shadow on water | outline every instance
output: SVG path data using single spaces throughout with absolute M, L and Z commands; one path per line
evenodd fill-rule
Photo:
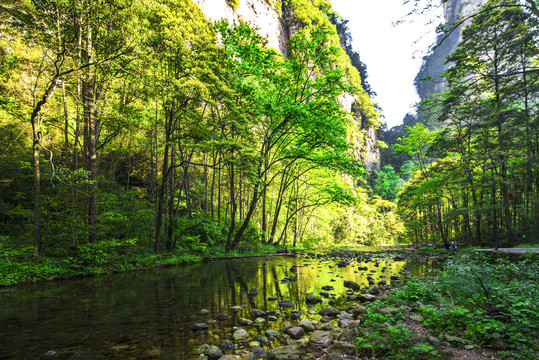
M 13 293 L 0 294 L 0 359 L 35 359 L 50 351 L 55 352 L 58 359 L 123 359 L 140 358 L 181 359 L 195 358 L 192 354 L 194 348 L 202 343 L 218 344 L 225 340 L 232 340 L 232 326 L 239 326 L 239 318 L 252 319 L 251 310 L 257 309 L 267 312 L 275 317 L 266 317 L 266 323 L 244 327 L 252 334 L 262 334 L 266 328 L 275 328 L 295 311 L 312 319 L 319 319 L 317 312 L 331 301 L 342 299 L 346 290 L 343 280 L 351 280 L 363 285 L 368 285 L 367 276 L 388 281 L 391 275 L 403 276 L 405 272 L 418 277 L 427 274 L 434 274 L 439 265 L 436 261 L 416 259 L 406 261 L 386 256 L 362 261 L 355 258 L 340 268 L 335 260 L 314 254 L 302 254 L 297 257 L 273 257 L 251 258 L 205 263 L 159 270 L 108 275 L 94 278 L 70 280 L 17 288 Z M 305 293 L 320 294 L 322 286 L 333 286 L 324 302 L 311 308 L 305 302 Z M 209 323 L 209 331 L 194 332 L 190 329 L 194 323 Z M 292 300 L 295 308 L 283 308 L 278 303 L 284 300 Z M 229 318 L 220 321 L 216 320 L 217 314 L 226 314 Z M 244 306 L 237 314 L 229 308 L 234 306 Z M 257 296 L 247 294 L 254 288 L 258 290 Z

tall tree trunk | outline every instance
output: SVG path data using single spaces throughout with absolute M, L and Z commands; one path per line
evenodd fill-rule
M 234 177 L 235 179 L 234 163 L 232 162 L 229 166 L 230 186 L 229 193 L 230 193 L 231 215 L 231 219 L 230 226 L 227 238 L 226 248 L 226 252 L 233 250 L 233 237 L 235 229 L 236 221 L 236 216 L 237 206 L 235 198 L 235 186 Z
M 154 244 L 154 251 L 155 253 L 159 252 L 160 244 L 160 240 L 162 228 L 163 218 L 163 210 L 165 198 L 165 194 L 167 182 L 167 178 L 169 169 L 168 162 L 169 154 L 170 140 L 172 133 L 172 126 L 175 109 L 173 103 L 168 110 L 168 114 L 166 114 L 165 127 L 165 145 L 163 161 L 162 174 L 162 178 L 158 193 L 158 202 L 156 218 L 156 232 Z
M 170 159 L 171 168 L 168 181 L 169 185 L 169 195 L 168 208 L 168 229 L 166 245 L 166 251 L 168 252 L 172 251 L 173 238 L 174 234 L 174 224 L 175 220 L 174 211 L 175 186 L 175 152 L 173 148 L 171 148 L 171 161 Z
M 98 176 L 97 175 L 97 131 L 95 113 L 95 75 L 92 65 L 87 68 L 86 78 L 83 84 L 84 108 L 88 131 L 88 142 L 87 146 L 88 154 L 88 169 L 90 173 L 90 178 L 89 191 L 90 195 L 88 212 L 90 232 L 89 237 L 89 242 L 93 244 L 97 243 L 97 232 L 96 225 Z M 93 52 L 93 36 L 90 24 L 88 24 L 87 31 L 86 57 L 87 63 L 93 63 L 94 59 Z

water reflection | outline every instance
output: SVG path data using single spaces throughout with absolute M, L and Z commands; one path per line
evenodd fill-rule
M 436 267 L 437 262 L 429 260 L 396 261 L 390 257 L 376 257 L 363 261 L 352 259 L 343 264 L 334 259 L 303 254 L 297 257 L 263 257 L 208 263 L 151 271 L 117 274 L 95 278 L 72 280 L 19 288 L 13 293 L 0 295 L 0 359 L 36 359 L 48 351 L 53 351 L 62 358 L 93 359 L 126 359 L 135 358 L 190 359 L 195 346 L 205 342 L 215 344 L 231 338 L 231 326 L 238 326 L 240 317 L 251 319 L 251 310 L 257 309 L 274 314 L 279 323 L 295 309 L 314 319 L 320 318 L 316 312 L 331 300 L 341 298 L 346 291 L 343 280 L 352 280 L 364 286 L 368 284 L 367 275 L 376 280 L 389 280 L 391 275 L 401 275 L 406 271 L 417 277 Z M 311 309 L 305 302 L 305 293 L 320 294 L 322 286 L 333 286 L 328 299 Z M 262 334 L 266 328 L 274 328 L 276 324 L 261 323 L 246 328 L 253 334 Z M 191 325 L 207 321 L 211 327 L 208 331 L 192 332 Z M 284 300 L 292 300 L 295 308 L 281 308 L 278 303 Z M 222 321 L 214 320 L 217 314 L 226 314 L 229 319 Z M 231 306 L 245 306 L 240 312 L 230 311 Z M 258 296 L 247 295 L 252 288 L 258 289 Z M 202 313 L 201 309 L 208 309 L 207 314 Z

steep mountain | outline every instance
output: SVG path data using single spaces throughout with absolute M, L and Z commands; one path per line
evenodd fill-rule
M 462 25 L 448 34 L 441 34 L 437 40 L 437 44 L 431 53 L 425 57 L 420 71 L 416 77 L 415 83 L 419 96 L 423 100 L 443 89 L 443 80 L 439 77 L 450 65 L 445 63 L 447 57 L 456 47 L 461 35 Z M 487 0 L 448 0 L 444 5 L 444 13 L 445 23 L 449 28 L 460 21 L 464 20 L 468 17 L 483 4 Z

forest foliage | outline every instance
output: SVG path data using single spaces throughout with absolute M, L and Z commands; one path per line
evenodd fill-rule
M 379 125 L 378 115 L 363 84 L 357 68 L 362 68 L 358 53 L 354 65 L 346 55 L 335 25 L 336 17 L 328 1 L 300 0 L 275 2 L 281 15 L 285 10 L 297 29 L 290 39 L 287 57 L 268 47 L 267 42 L 247 22 L 210 22 L 191 0 L 166 0 L 144 1 L 27 0 L 4 2 L 0 9 L 0 241 L 3 252 L 41 259 L 51 255 L 58 258 L 85 257 L 85 252 L 121 248 L 200 254 L 255 249 L 264 244 L 300 247 L 340 244 L 347 245 L 393 243 L 403 230 L 392 204 L 374 196 L 363 165 L 368 129 Z M 342 103 L 345 98 L 353 98 L 353 111 L 344 110 Z M 381 190 L 394 200 L 393 190 Z M 231 0 L 230 6 L 237 9 L 238 3 Z
M 462 38 L 456 49 L 447 59 L 450 68 L 443 74 L 445 90 L 424 101 L 420 106 L 422 116 L 417 123 L 406 127 L 407 135 L 398 140 L 395 149 L 398 153 L 407 154 L 413 165 L 408 171 L 411 177 L 398 198 L 399 212 L 406 224 L 406 238 L 415 243 L 434 241 L 446 244 L 454 240 L 462 244 L 496 247 L 538 242 L 539 210 L 538 190 L 539 120 L 539 79 L 538 16 L 533 0 L 526 3 L 510 0 L 489 0 L 463 23 Z M 455 30 L 455 24 L 444 26 L 442 35 Z

